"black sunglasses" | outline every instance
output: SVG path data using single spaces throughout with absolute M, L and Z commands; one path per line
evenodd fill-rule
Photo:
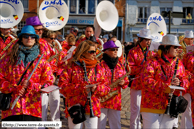
M 174 46 L 174 50 L 175 49 L 179 48 L 179 46 Z
M 97 52 L 93 50 L 92 50 L 87 52 L 91 54 L 93 54 Z
M 34 29 L 37 31 L 43 31 L 43 29 Z
M 23 35 L 22 37 L 26 39 L 28 39 L 30 36 L 31 39 L 35 39 L 37 37 L 34 35 Z
M 49 38 L 52 40 L 56 40 L 58 38 Z
M 111 48 L 110 51 L 118 51 L 118 48 Z

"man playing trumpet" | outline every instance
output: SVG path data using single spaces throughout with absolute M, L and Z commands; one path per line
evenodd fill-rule
M 109 125 L 111 129 L 114 128 L 120 129 L 121 128 L 120 121 L 121 101 L 121 88 L 123 89 L 127 88 L 129 82 L 127 76 L 123 77 L 126 73 L 124 65 L 118 60 L 118 58 L 117 54 L 118 48 L 113 41 L 110 40 L 103 45 L 103 50 L 104 52 L 103 57 L 101 62 L 101 66 L 105 69 L 106 72 L 105 75 L 107 78 L 108 85 L 111 89 L 111 90 L 108 95 L 102 98 L 101 99 L 101 117 L 99 118 L 98 127 L 100 129 L 105 129 L 106 125 L 106 121 L 108 117 L 109 123 Z M 118 82 L 116 84 L 112 85 L 114 82 Z M 119 79 L 120 77 L 120 81 L 116 81 Z

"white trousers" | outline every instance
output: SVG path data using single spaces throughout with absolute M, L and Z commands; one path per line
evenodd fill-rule
M 110 129 L 121 129 L 121 125 L 120 120 L 121 119 L 120 116 L 120 111 L 106 108 L 101 108 L 101 116 L 98 120 L 98 129 L 106 129 L 106 124 L 107 118 L 108 118 Z
M 97 129 L 98 119 L 98 117 L 97 116 L 90 118 L 90 116 L 88 115 L 86 115 L 86 120 L 83 122 L 78 124 L 74 124 L 72 121 L 71 117 L 68 117 L 68 125 L 69 129 L 82 129 L 83 127 L 83 123 L 85 125 L 85 129 Z
M 185 129 L 188 128 L 186 129 L 191 128 L 193 127 L 192 118 L 191 102 L 191 97 L 189 93 L 186 93 L 183 97 L 188 101 L 188 105 L 185 111 L 182 115 L 181 120 L 181 124 L 180 128 L 183 128 Z
M 131 102 L 130 106 L 131 104 L 130 112 L 131 110 L 130 123 L 130 129 L 141 129 L 140 114 L 141 97 L 141 90 L 135 90 L 130 88 L 130 94 Z
M 51 92 L 50 92 L 48 97 L 47 93 L 42 93 L 42 97 L 41 95 L 42 99 L 42 121 L 47 121 L 48 104 L 49 103 L 50 110 L 51 114 L 51 121 L 60 121 L 60 95 L 59 90 L 55 90 Z M 41 129 L 43 128 L 38 128 Z
M 165 114 L 160 114 L 152 113 L 142 112 L 141 115 L 142 113 L 143 121 L 143 129 L 172 129 L 173 127 L 175 117 L 174 119 L 172 116 L 172 119 L 169 115 Z

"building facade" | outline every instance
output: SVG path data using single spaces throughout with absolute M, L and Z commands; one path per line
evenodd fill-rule
M 126 0 L 126 12 L 125 37 L 125 41 L 131 41 L 132 38 L 135 37 L 139 30 L 145 27 L 146 27 L 146 23 L 149 16 L 153 13 L 157 13 L 161 14 L 163 10 L 164 11 L 169 12 L 167 11 L 178 12 L 184 12 L 185 16 L 185 18 L 172 18 L 171 21 L 171 27 L 170 29 L 172 34 L 181 35 L 183 35 L 185 30 L 194 30 L 194 1 L 192 0 Z M 164 17 L 167 27 L 167 34 L 169 31 L 169 21 L 168 17 Z M 186 17 L 190 12 L 192 18 L 188 20 Z

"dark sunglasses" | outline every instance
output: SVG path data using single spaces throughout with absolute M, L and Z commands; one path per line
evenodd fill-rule
M 92 50 L 87 52 L 91 54 L 93 54 L 97 52 L 93 50 Z
M 179 48 L 179 46 L 174 46 L 174 50 L 175 49 Z
M 52 40 L 56 40 L 58 38 L 49 38 Z
M 43 31 L 43 29 L 34 29 L 37 31 Z
M 34 35 L 23 35 L 22 37 L 26 39 L 28 39 L 30 36 L 31 39 L 35 39 L 37 37 Z
M 118 48 L 111 48 L 110 51 L 118 51 Z

